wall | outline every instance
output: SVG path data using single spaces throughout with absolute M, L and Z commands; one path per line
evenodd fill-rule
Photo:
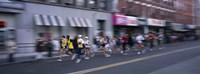
M 8 28 L 15 28 L 16 24 L 15 18 L 15 14 L 4 13 L 0 13 L 0 19 L 1 21 L 5 21 L 7 25 L 5 26 Z
M 35 32 L 35 25 L 33 21 L 33 15 L 36 14 L 52 15 L 56 16 L 69 17 L 79 17 L 86 18 L 90 20 L 93 26 L 93 28 L 89 28 L 89 37 L 92 38 L 93 38 L 94 33 L 96 29 L 97 21 L 95 20 L 100 19 L 106 20 L 105 28 L 106 32 L 111 33 L 110 35 L 112 35 L 112 17 L 111 13 L 99 12 L 95 11 L 91 11 L 78 9 L 68 8 L 64 7 L 54 6 L 39 4 L 30 3 L 26 3 L 26 9 L 24 13 L 18 15 L 18 21 L 20 21 L 20 23 L 18 23 L 18 33 L 17 38 L 18 36 L 18 42 L 21 43 L 26 43 L 28 44 L 24 46 L 30 46 L 30 47 L 28 48 L 21 48 L 22 51 L 28 52 L 32 52 L 34 51 L 32 47 L 31 49 L 31 45 L 32 46 L 34 46 L 36 37 Z M 74 34 L 75 32 L 73 28 L 70 28 L 69 24 L 67 23 L 66 24 L 68 26 L 64 27 L 61 28 L 63 28 L 62 31 L 63 31 L 62 34 L 65 35 L 70 34 Z M 64 21 L 67 22 L 66 20 Z

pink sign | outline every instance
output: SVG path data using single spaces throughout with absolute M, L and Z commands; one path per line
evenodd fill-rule
M 123 15 L 120 15 L 116 14 L 114 15 L 113 16 L 113 21 L 114 25 L 127 25 L 127 24 L 128 20 L 127 22 L 127 17 Z
M 127 25 L 130 26 L 138 26 L 138 21 L 136 17 L 128 16 L 127 15 L 128 21 Z

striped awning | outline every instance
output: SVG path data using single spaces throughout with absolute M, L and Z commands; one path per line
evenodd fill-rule
M 40 25 L 43 26 L 41 25 L 50 26 L 65 26 L 65 24 L 63 20 L 64 20 L 63 17 L 59 16 L 45 15 L 34 15 L 34 20 L 36 25 Z
M 75 17 L 68 17 L 68 19 L 70 26 L 75 27 L 93 27 L 90 20 L 88 19 Z

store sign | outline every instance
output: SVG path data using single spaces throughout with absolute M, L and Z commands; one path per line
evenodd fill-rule
M 127 25 L 127 17 L 123 15 L 114 15 L 114 16 L 113 20 L 115 25 Z
M 0 27 L 5 27 L 6 23 L 5 21 L 1 21 L 0 19 Z
M 114 16 L 113 21 L 114 25 L 119 25 L 132 26 L 138 26 L 138 21 L 136 17 L 128 16 L 116 14 L 114 15 L 112 16 Z
M 153 26 L 166 26 L 165 23 L 165 21 L 164 20 L 152 19 L 148 19 L 148 25 Z
M 189 25 L 191 24 L 185 26 L 189 29 L 195 29 L 196 27 L 196 25 Z
M 17 9 L 24 9 L 25 7 L 23 3 L 18 3 L 10 1 L 8 2 L 0 2 L 0 7 L 8 8 Z
M 127 25 L 130 26 L 138 26 L 138 21 L 136 17 L 127 16 Z

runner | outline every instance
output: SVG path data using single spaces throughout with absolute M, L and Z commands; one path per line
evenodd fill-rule
M 101 36 L 100 42 L 101 44 L 100 48 L 103 49 L 105 57 L 110 57 L 112 55 L 109 55 L 109 51 L 107 47 L 106 48 L 107 41 L 105 36 Z
M 66 54 L 71 55 L 71 60 L 75 59 L 75 55 L 76 56 L 74 52 L 74 48 L 72 40 L 71 41 L 69 34 L 67 37 L 67 43 L 66 50 L 67 48 Z
M 75 63 L 80 63 L 81 59 L 82 52 L 84 48 L 84 40 L 82 39 L 82 35 L 78 35 L 78 36 L 79 37 L 74 39 L 74 44 L 76 45 L 74 45 L 77 56 L 77 59 Z
M 63 37 L 62 35 L 61 44 L 60 55 L 58 56 L 60 56 L 58 60 L 56 61 L 62 61 L 62 56 L 65 52 L 67 44 L 67 40 L 64 35 Z
M 123 55 L 127 55 L 126 51 L 127 49 L 127 45 L 128 41 L 126 33 L 122 38 L 122 51 Z
M 136 47 L 138 52 L 137 53 L 137 54 L 141 54 L 142 52 L 143 51 L 144 51 L 143 39 L 144 40 L 146 39 L 140 34 L 138 34 L 136 38 Z
M 164 35 L 161 33 L 159 33 L 158 38 L 158 43 L 160 47 L 159 46 L 159 50 L 162 50 L 163 49 L 164 41 Z
M 147 38 L 149 43 L 150 49 L 150 51 L 153 51 L 154 45 L 155 37 L 150 31 Z
M 117 39 L 114 35 L 113 38 L 112 38 L 110 43 L 113 55 L 114 54 L 117 52 Z
M 84 45 L 85 45 L 84 51 L 85 57 L 85 59 L 89 59 L 89 56 L 91 44 L 88 37 L 85 37 Z

